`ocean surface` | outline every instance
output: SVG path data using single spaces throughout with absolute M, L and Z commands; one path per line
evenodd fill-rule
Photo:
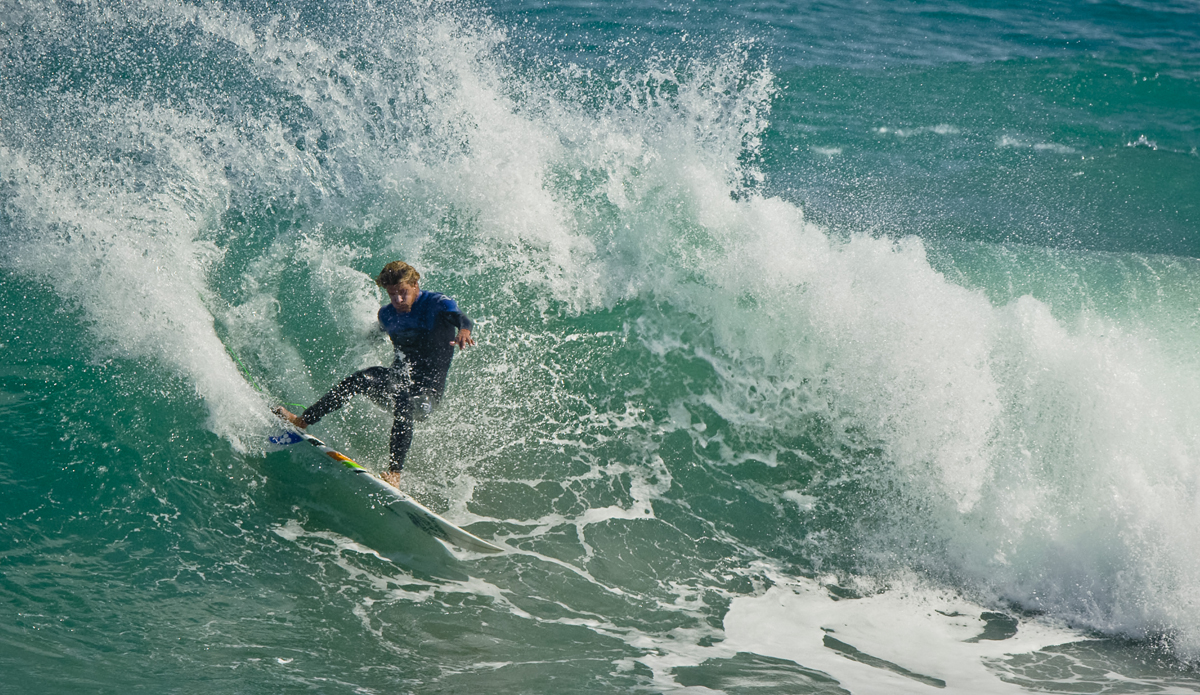
M 47 693 L 1195 693 L 1200 691 L 1200 8 L 1195 0 L 849 2 L 288 0 L 0 0 L 0 694 Z M 456 357 L 443 407 L 419 427 L 402 486 L 423 503 L 507 550 L 492 556 L 415 550 L 374 534 L 369 515 L 331 493 L 340 483 L 314 451 L 272 446 L 274 403 L 308 405 L 346 373 L 391 359 L 373 316 L 386 299 L 371 278 L 395 258 L 417 266 L 425 288 L 450 294 L 475 321 L 478 345 Z M 362 399 L 310 430 L 375 471 L 385 467 L 389 415 Z

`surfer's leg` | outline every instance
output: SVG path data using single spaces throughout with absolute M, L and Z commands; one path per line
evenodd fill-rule
M 377 401 L 379 394 L 389 394 L 393 390 L 390 370 L 384 367 L 371 367 L 354 373 L 337 384 L 314 404 L 304 411 L 300 417 L 309 425 L 314 424 L 327 414 L 341 408 L 353 395 L 367 395 Z
M 408 389 L 395 393 L 394 418 L 391 433 L 389 471 L 398 472 L 403 469 L 404 463 L 412 442 L 414 426 L 413 407 L 413 400 Z
M 423 420 L 437 408 L 444 394 L 446 383 L 446 371 L 435 371 L 431 373 L 419 373 L 414 375 L 412 390 L 414 394 L 411 407 L 414 420 L 419 421 Z
M 299 429 L 305 429 L 310 423 L 306 421 L 303 417 L 294 414 L 282 406 L 278 406 L 272 408 L 272 412 L 282 419 L 287 421 Z

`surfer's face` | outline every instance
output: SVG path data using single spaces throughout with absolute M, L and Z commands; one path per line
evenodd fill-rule
M 420 292 L 417 285 L 398 284 L 384 287 L 387 292 L 392 306 L 399 312 L 404 313 L 410 312 L 418 297 Z

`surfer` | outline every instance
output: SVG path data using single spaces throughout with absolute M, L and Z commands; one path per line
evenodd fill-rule
M 401 472 L 412 441 L 414 423 L 431 413 L 442 398 L 455 346 L 461 350 L 475 343 L 471 336 L 472 322 L 458 307 L 454 300 L 439 293 L 420 290 L 418 271 L 404 261 L 394 261 L 384 266 L 374 282 L 387 292 L 390 301 L 377 312 L 380 328 L 388 334 L 394 346 L 394 361 L 390 367 L 372 367 L 358 371 L 342 380 L 310 407 L 297 416 L 280 405 L 274 411 L 299 429 L 305 429 L 329 413 L 341 408 L 354 395 L 365 395 L 381 406 L 392 410 L 394 419 L 391 432 L 389 469 L 379 477 L 398 487 Z

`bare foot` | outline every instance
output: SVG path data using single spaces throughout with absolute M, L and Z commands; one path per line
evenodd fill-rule
M 282 406 L 278 406 L 272 409 L 272 412 L 282 419 L 283 419 L 300 429 L 304 429 L 309 425 L 302 417 L 292 413 Z
M 387 470 L 379 474 L 379 478 L 395 487 L 399 490 L 400 476 L 400 471 Z

